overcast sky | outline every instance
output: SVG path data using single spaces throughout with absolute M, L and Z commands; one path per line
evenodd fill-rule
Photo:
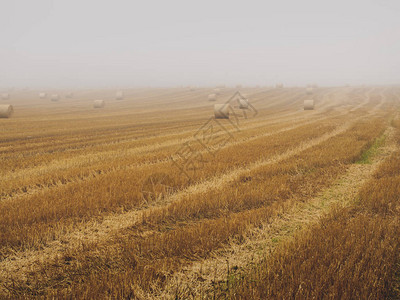
M 203 85 L 225 84 L 270 85 L 280 81 L 287 85 L 302 85 L 315 82 L 321 85 L 366 84 L 400 84 L 400 0 L 339 0 L 333 1 L 311 0 L 248 1 L 222 0 L 146 0 L 0 0 L 0 87 L 85 87 Z

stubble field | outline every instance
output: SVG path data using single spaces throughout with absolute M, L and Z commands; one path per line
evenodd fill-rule
M 15 113 L 11 119 L 0 119 L 0 298 L 110 298 L 169 299 L 236 298 L 240 299 L 279 298 L 382 298 L 398 296 L 400 245 L 399 194 L 400 188 L 399 129 L 400 87 L 354 87 L 316 88 L 311 96 L 303 88 L 265 88 L 242 88 L 255 110 L 248 110 L 246 118 L 238 108 L 229 120 L 214 120 L 213 104 L 226 102 L 237 90 L 224 88 L 216 103 L 207 101 L 212 89 L 126 89 L 124 100 L 116 100 L 112 90 L 83 90 L 75 92 L 73 98 L 62 97 L 57 102 L 38 98 L 38 91 L 15 91 L 8 103 L 14 105 Z M 315 99 L 315 110 L 303 111 L 303 100 Z M 106 107 L 99 109 L 92 108 L 95 99 L 105 99 Z M 56 91 L 62 96 L 67 91 Z

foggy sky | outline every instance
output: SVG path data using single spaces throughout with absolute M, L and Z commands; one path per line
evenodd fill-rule
M 272 85 L 279 82 L 289 85 L 302 85 L 315 82 L 321 85 L 366 84 L 400 84 L 400 0 L 345 0 L 333 1 L 311 0 L 248 1 L 206 0 L 199 1 L 185 0 L 154 1 L 113 0 L 1 0 L 0 8 L 0 87 L 113 87 L 237 84 L 252 85 Z

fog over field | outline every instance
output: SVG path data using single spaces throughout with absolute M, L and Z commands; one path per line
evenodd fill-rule
M 0 299 L 357 299 L 400 299 L 400 0 L 279 1 L 87 0 L 0 0 Z
M 39 88 L 44 87 L 123 87 L 234 84 L 255 85 L 272 85 L 280 81 L 288 85 L 303 85 L 314 82 L 321 85 L 396 84 L 400 81 L 400 2 L 396 0 L 282 1 L 185 1 L 181 0 L 155 1 L 42 0 L 5 0 L 0 2 L 0 88 L 17 87 Z

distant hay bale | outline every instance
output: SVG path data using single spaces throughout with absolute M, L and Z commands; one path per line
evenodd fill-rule
M 237 84 L 236 87 L 236 89 L 241 89 L 242 87 L 242 85 L 241 84 Z
M 94 103 L 94 108 L 103 108 L 105 105 L 105 101 L 103 100 L 95 100 Z
M 1 97 L 2 97 L 3 100 L 8 100 L 10 98 L 10 94 L 8 93 L 3 93 Z
M 240 98 L 239 101 L 239 109 L 248 109 L 249 103 L 248 104 L 248 99 L 246 99 Z
M 217 99 L 217 95 L 215 94 L 211 94 L 208 96 L 208 100 L 211 101 L 216 101 Z
M 283 88 L 283 84 L 282 83 L 278 83 L 277 85 L 276 83 L 276 88 Z
M 124 93 L 121 91 L 117 91 L 116 94 L 116 100 L 123 100 L 124 98 Z
M 213 91 L 216 95 L 220 95 L 221 94 L 221 90 L 219 88 L 215 88 Z
M 47 94 L 43 92 L 41 93 L 39 93 L 40 100 L 41 99 L 42 99 L 46 98 Z
M 0 118 L 10 118 L 14 111 L 12 105 L 4 104 L 5 105 L 0 105 Z
M 313 94 L 313 88 L 312 87 L 308 87 L 306 90 L 306 93 L 309 95 Z
M 66 94 L 66 98 L 73 98 L 73 94 L 74 93 L 70 92 Z
M 215 119 L 229 119 L 229 113 L 230 105 L 226 103 L 227 104 L 215 104 L 214 107 L 214 111 Z
M 313 110 L 314 108 L 314 100 L 304 100 L 304 110 Z
M 51 101 L 55 102 L 59 100 L 59 95 L 58 94 L 54 94 L 52 95 L 51 96 Z

